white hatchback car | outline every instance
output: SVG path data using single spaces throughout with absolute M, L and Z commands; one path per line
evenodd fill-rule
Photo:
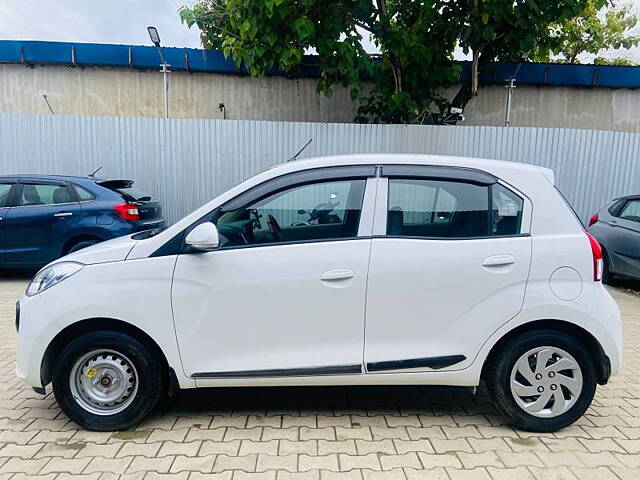
M 144 233 L 105 242 L 60 259 L 39 271 L 17 306 L 18 345 L 17 376 L 42 393 L 51 382 L 58 402 L 70 418 L 89 430 L 114 430 L 132 427 L 144 418 L 162 395 L 180 388 L 231 386 L 430 384 L 476 387 L 483 380 L 496 403 L 518 428 L 552 432 L 577 420 L 589 406 L 598 383 L 603 384 L 622 367 L 622 331 L 619 310 L 601 283 L 602 251 L 555 188 L 552 171 L 532 165 L 457 157 L 383 154 L 329 157 L 288 163 L 255 176 L 156 235 Z

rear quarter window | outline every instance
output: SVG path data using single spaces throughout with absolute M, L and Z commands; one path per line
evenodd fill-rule
M 91 201 L 95 199 L 95 196 L 90 192 L 86 189 L 78 185 L 74 185 L 75 190 L 78 197 L 80 201 Z

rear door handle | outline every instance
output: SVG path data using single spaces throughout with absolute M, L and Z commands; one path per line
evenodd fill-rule
M 611 220 L 608 222 L 610 226 L 616 227 L 618 226 L 618 222 L 615 220 Z
M 501 255 L 497 255 L 486 257 L 483 261 L 481 266 L 490 267 L 504 266 L 514 264 L 516 260 L 514 256 L 509 254 L 505 254 Z
M 60 212 L 53 215 L 55 217 L 66 217 L 73 216 L 73 213 L 71 212 Z
M 331 281 L 344 280 L 349 279 L 354 277 L 354 273 L 352 269 L 342 268 L 340 269 L 336 269 L 327 271 L 322 274 L 321 279 L 323 281 Z

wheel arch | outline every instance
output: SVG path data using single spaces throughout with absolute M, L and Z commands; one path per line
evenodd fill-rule
M 53 367 L 57 356 L 67 343 L 75 338 L 91 331 L 102 330 L 117 331 L 134 337 L 145 344 L 150 348 L 154 350 L 162 362 L 162 365 L 167 374 L 167 385 L 169 385 L 169 393 L 173 393 L 178 388 L 177 378 L 173 369 L 170 365 L 165 354 L 156 341 L 149 335 L 139 328 L 125 321 L 109 318 L 91 318 L 72 323 L 59 332 L 48 345 L 42 358 L 40 374 L 42 385 L 47 385 L 51 382 L 53 374 Z
M 105 241 L 105 239 L 95 234 L 78 234 L 70 238 L 64 243 L 60 253 L 63 256 L 68 254 L 70 249 L 75 245 L 81 242 L 86 241 L 94 241 L 100 242 Z
M 611 366 L 610 361 L 598 340 L 588 331 L 580 326 L 570 322 L 562 320 L 544 319 L 546 320 L 536 320 L 522 324 L 505 333 L 491 348 L 483 363 L 481 374 L 482 379 L 486 378 L 488 368 L 494 360 L 497 354 L 508 341 L 526 332 L 538 330 L 551 330 L 568 334 L 582 343 L 588 351 L 590 356 L 594 361 L 597 374 L 597 381 L 601 386 L 607 383 L 611 374 Z

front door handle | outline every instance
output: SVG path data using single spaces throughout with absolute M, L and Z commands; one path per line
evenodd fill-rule
M 482 261 L 482 266 L 487 267 L 492 267 L 505 266 L 509 265 L 514 264 L 516 260 L 514 256 L 509 254 L 504 254 L 502 255 L 496 255 L 487 257 Z
M 354 277 L 354 273 L 353 270 L 345 268 L 341 268 L 339 269 L 329 270 L 323 273 L 321 277 L 321 281 L 331 281 L 344 280 L 349 279 Z
M 55 217 L 68 217 L 73 216 L 73 213 L 71 212 L 60 212 L 53 215 Z

